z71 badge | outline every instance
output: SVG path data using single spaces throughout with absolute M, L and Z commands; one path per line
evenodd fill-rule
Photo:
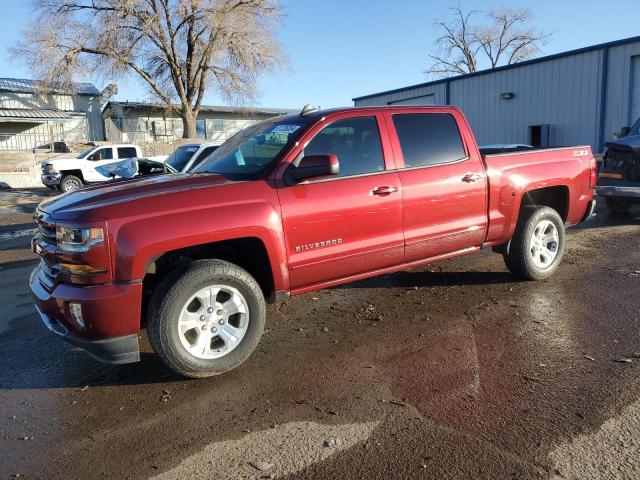
M 295 251 L 297 252 L 314 249 L 328 246 L 337 245 L 342 243 L 342 238 L 333 239 L 329 240 L 295 246 Z

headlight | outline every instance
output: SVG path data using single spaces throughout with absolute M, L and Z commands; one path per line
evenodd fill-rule
M 98 227 L 86 228 L 73 228 L 57 225 L 56 228 L 56 238 L 58 248 L 64 251 L 73 252 L 86 252 L 93 246 L 104 242 L 104 234 L 103 229 Z
M 44 164 L 42 167 L 43 173 L 48 174 L 50 174 L 55 173 L 55 169 L 53 165 L 51 164 Z

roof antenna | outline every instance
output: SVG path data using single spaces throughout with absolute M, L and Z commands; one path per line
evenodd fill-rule
M 311 104 L 306 104 L 303 108 L 300 114 L 302 117 L 309 115 L 319 110 Z

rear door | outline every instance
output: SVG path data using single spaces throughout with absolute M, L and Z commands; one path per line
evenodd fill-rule
M 290 272 L 291 288 L 297 291 L 313 285 L 324 284 L 403 263 L 402 211 L 400 182 L 394 166 L 389 140 L 382 114 L 375 111 L 367 112 L 343 112 L 323 120 L 301 139 L 299 147 L 292 152 L 289 158 L 301 158 L 305 155 L 320 154 L 335 154 L 340 164 L 340 172 L 338 176 L 304 182 L 279 188 L 279 193 Z
M 115 162 L 113 147 L 103 147 L 98 149 L 86 158 L 85 163 L 86 168 L 83 171 L 83 175 L 88 182 L 109 180 L 108 178 L 102 175 L 95 170 L 96 167 Z
M 487 225 L 487 184 L 482 161 L 474 145 L 466 145 L 457 125 L 466 123 L 458 112 L 434 109 L 410 110 L 386 111 L 385 116 L 389 129 L 403 194 L 404 217 L 403 224 L 405 239 L 405 262 L 411 262 L 481 246 L 485 238 Z

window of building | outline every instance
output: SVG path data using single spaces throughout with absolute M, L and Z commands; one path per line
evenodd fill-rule
M 224 120 L 222 119 L 213 119 L 213 131 L 220 132 L 224 131 Z
M 406 169 L 407 168 L 425 166 L 454 162 L 464 158 L 466 154 L 457 124 L 453 116 L 449 114 L 439 113 L 429 113 L 427 114 L 401 114 L 393 115 L 393 120 L 399 139 Z
M 196 136 L 200 138 L 207 138 L 206 131 L 206 123 L 204 119 L 197 119 L 196 122 Z
M 323 128 L 307 145 L 304 150 L 304 155 L 327 154 L 335 154 L 338 158 L 340 166 L 339 175 L 341 177 L 385 171 L 384 159 L 376 117 L 356 117 L 337 121 Z
M 133 158 L 137 157 L 137 153 L 135 147 L 118 147 L 117 150 L 118 154 L 118 158 L 123 159 L 129 158 Z

